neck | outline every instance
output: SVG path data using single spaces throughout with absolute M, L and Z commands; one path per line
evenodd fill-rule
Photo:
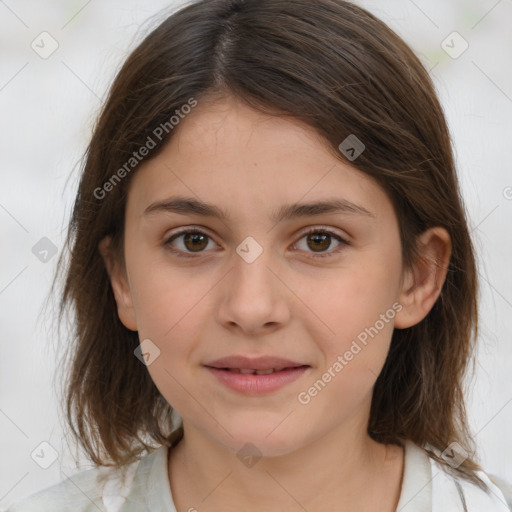
M 177 446 L 170 451 L 169 472 L 172 493 L 178 511 L 201 509 L 214 512 L 219 511 L 243 510 L 249 512 L 260 510 L 285 512 L 305 509 L 309 512 L 328 510 L 347 511 L 373 509 L 394 511 L 399 499 L 403 465 L 403 453 L 401 448 L 379 444 L 366 435 L 351 435 L 334 431 L 288 454 L 275 457 L 263 457 L 254 464 L 245 466 L 237 456 L 193 427 L 184 424 L 184 436 Z

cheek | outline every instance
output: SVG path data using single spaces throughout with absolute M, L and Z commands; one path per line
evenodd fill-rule
M 354 270 L 339 280 L 337 286 L 331 286 L 329 293 L 310 295 L 311 309 L 321 312 L 322 317 L 329 329 L 320 322 L 312 320 L 309 331 L 321 349 L 323 356 L 322 362 L 310 380 L 302 389 L 296 400 L 310 412 L 317 411 L 303 419 L 306 423 L 312 418 L 320 416 L 334 422 L 349 418 L 361 404 L 368 403 L 376 380 L 381 371 L 387 356 L 393 331 L 393 320 L 396 314 L 392 294 L 389 287 L 380 287 L 375 284 L 379 279 L 379 272 L 359 272 Z
M 205 272 L 203 278 L 186 269 L 181 269 L 171 262 L 168 255 L 162 250 L 149 247 L 141 250 L 131 247 L 130 260 L 127 259 L 132 297 L 140 337 L 154 338 L 166 343 L 172 338 L 184 339 L 182 335 L 175 334 L 201 323 L 207 292 L 214 284 L 212 276 Z
M 133 294 L 140 340 L 149 339 L 158 347 L 159 355 L 147 368 L 154 383 L 168 403 L 178 411 L 193 409 L 195 403 L 186 391 L 195 393 L 191 384 L 194 379 L 195 365 L 199 352 L 197 351 L 205 323 L 208 319 L 208 296 L 204 296 L 208 289 L 201 280 L 191 279 L 189 275 L 181 274 L 175 269 L 171 272 L 168 266 L 159 266 L 154 264 L 151 272 L 142 272 L 138 275 L 134 274 L 133 285 Z
M 397 309 L 394 270 L 381 263 L 380 267 L 376 264 L 344 269 L 336 279 L 331 279 L 328 286 L 308 295 L 308 303 L 312 311 L 318 312 L 319 319 L 310 315 L 311 321 L 310 328 L 322 341 L 326 369 L 332 365 L 340 354 L 346 362 L 346 368 L 360 368 L 378 375 L 387 355 L 393 330 L 393 324 Z

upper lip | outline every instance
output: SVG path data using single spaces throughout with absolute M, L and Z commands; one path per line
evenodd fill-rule
M 260 370 L 275 369 L 280 369 L 293 367 L 310 366 L 299 362 L 271 356 L 263 356 L 255 358 L 251 358 L 243 356 L 236 355 L 219 359 L 205 364 L 205 366 L 217 368 L 246 369 Z

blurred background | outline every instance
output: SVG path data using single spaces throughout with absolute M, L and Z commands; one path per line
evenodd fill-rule
M 60 414 L 56 391 L 60 384 L 54 378 L 59 347 L 55 336 L 53 308 L 43 309 L 56 267 L 77 186 L 79 161 L 90 138 L 93 124 L 108 87 L 123 60 L 147 32 L 183 3 L 158 0 L 72 0 L 0 0 L 0 236 L 2 249 L 0 271 L 0 508 L 89 467 L 82 454 L 69 449 L 67 431 Z M 512 0 L 416 0 L 358 1 L 401 35 L 421 59 L 433 78 L 450 126 L 463 193 L 478 254 L 481 289 L 479 354 L 475 374 L 468 384 L 468 412 L 485 470 L 512 483 L 512 275 L 510 268 L 512 245 L 512 29 Z

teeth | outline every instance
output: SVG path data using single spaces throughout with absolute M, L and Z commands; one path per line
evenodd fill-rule
M 280 371 L 280 369 L 267 369 L 263 370 L 243 369 L 230 369 L 230 371 L 237 373 L 246 374 L 250 374 L 265 375 L 273 373 L 277 371 Z
M 256 374 L 261 375 L 270 374 L 276 372 L 274 371 L 278 371 L 275 369 L 270 369 L 266 370 L 258 370 L 257 369 Z

